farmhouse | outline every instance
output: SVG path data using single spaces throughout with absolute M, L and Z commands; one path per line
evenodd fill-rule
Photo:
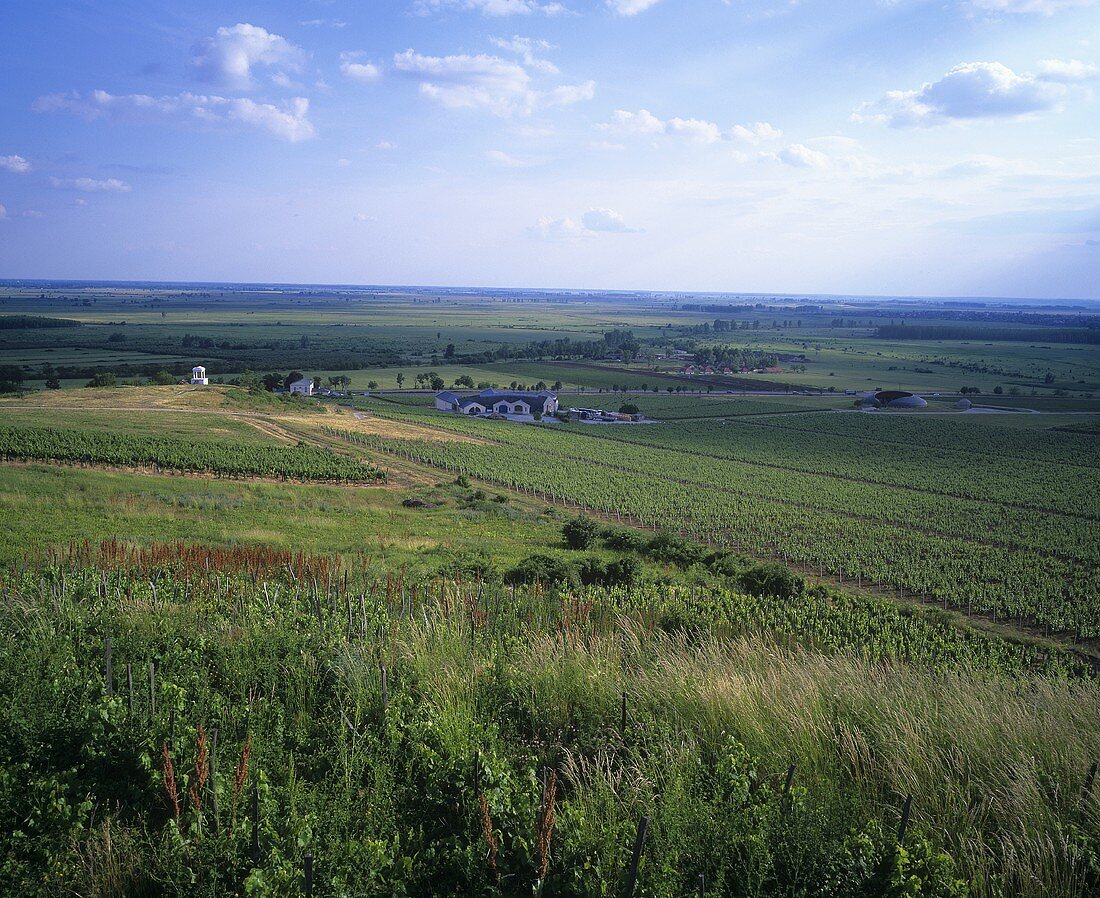
M 460 396 L 450 391 L 443 391 L 436 394 L 435 400 L 436 408 L 440 410 L 472 415 L 498 414 L 523 416 L 552 415 L 558 411 L 558 402 L 555 394 L 549 391 L 530 392 L 520 391 L 502 391 L 494 389 L 486 389 L 474 396 Z
M 313 379 L 309 377 L 304 377 L 289 384 L 289 393 L 292 395 L 311 396 L 315 393 Z

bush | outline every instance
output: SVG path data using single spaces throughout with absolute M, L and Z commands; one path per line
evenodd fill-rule
M 639 413 L 639 409 L 637 405 L 633 403 L 625 403 L 620 406 L 619 411 L 621 414 L 636 415 Z
M 604 583 L 610 586 L 632 587 L 638 584 L 642 577 L 642 567 L 638 559 L 630 556 L 624 556 L 606 565 Z
M 705 551 L 700 546 L 671 533 L 663 532 L 650 539 L 644 550 L 646 555 L 661 563 L 672 564 L 682 568 L 686 568 L 702 560 Z
M 94 375 L 85 386 L 90 387 L 97 388 L 104 387 L 113 387 L 117 385 L 117 378 L 113 373 L 107 372 L 99 372 Z
M 599 525 L 593 520 L 584 516 L 578 516 L 567 521 L 562 528 L 562 534 L 567 547 L 574 550 L 582 550 L 590 547 L 595 540 L 599 531 Z
M 754 596 L 772 596 L 786 599 L 802 594 L 805 588 L 805 581 L 782 565 L 771 563 L 756 565 L 743 572 L 740 576 L 741 587 Z
M 603 529 L 600 536 L 601 540 L 606 547 L 618 551 L 642 551 L 648 541 L 648 535 L 632 528 L 620 527 L 608 527 Z
M 523 560 L 504 574 L 504 583 L 518 585 L 538 582 L 548 584 L 558 584 L 575 585 L 579 579 L 576 571 L 572 565 L 560 558 L 543 554 L 534 554 Z

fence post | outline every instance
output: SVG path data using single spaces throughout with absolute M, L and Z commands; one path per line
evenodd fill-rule
M 303 858 L 304 864 L 304 890 L 305 898 L 312 898 L 313 888 L 313 857 L 312 853 L 306 853 Z
M 633 898 L 637 879 L 638 869 L 642 854 L 649 823 L 649 816 L 642 816 L 639 822 L 631 858 L 627 872 L 626 882 L 624 892 L 624 898 Z
M 912 795 L 908 794 L 902 807 L 901 818 L 898 831 L 897 840 L 899 844 L 903 842 L 910 817 L 912 804 Z
M 105 645 L 104 655 L 106 691 L 109 696 L 114 694 L 113 669 L 112 661 L 113 641 L 111 637 L 107 637 Z
M 259 804 L 258 783 L 254 783 L 252 792 L 251 805 L 251 852 L 254 864 L 258 865 L 260 861 L 259 834 Z
M 1098 762 L 1094 761 L 1091 766 L 1084 782 L 1081 795 L 1080 807 L 1083 813 L 1087 805 L 1087 801 L 1091 794 L 1098 770 Z

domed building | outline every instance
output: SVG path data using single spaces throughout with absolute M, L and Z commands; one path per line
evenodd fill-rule
M 923 408 L 927 407 L 927 401 L 915 394 L 907 391 L 895 390 L 885 390 L 875 393 L 874 397 L 882 407 L 890 408 L 909 409 Z

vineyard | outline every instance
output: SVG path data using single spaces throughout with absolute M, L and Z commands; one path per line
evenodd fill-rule
M 411 580 L 362 556 L 339 557 L 248 546 L 213 548 L 183 542 L 138 546 L 106 540 L 51 548 L 0 575 L 0 727 L 0 827 L 12 836 L 0 861 L 0 893 L 15 895 L 482 895 L 601 896 L 620 893 L 633 876 L 637 898 L 699 894 L 750 896 L 1087 896 L 1100 886 L 1100 810 L 1089 765 L 1100 751 L 1096 683 L 1071 661 L 959 630 L 931 615 L 902 614 L 892 603 L 821 592 L 792 601 L 670 583 L 628 589 L 516 587 L 474 577 Z
M 668 527 L 715 545 L 775 556 L 861 583 L 867 581 L 968 611 L 1026 620 L 1081 638 L 1100 636 L 1097 520 L 1100 473 L 1093 467 L 1060 461 L 1029 463 L 1004 452 L 1027 453 L 1029 442 L 1047 435 L 1009 429 L 983 444 L 979 430 L 963 449 L 926 450 L 758 423 L 724 424 L 689 422 L 637 428 L 526 427 L 376 407 L 377 412 L 479 436 L 482 444 L 401 440 L 338 432 L 349 441 L 603 513 L 622 515 L 651 527 Z M 1052 443 L 1066 437 L 1077 441 L 1082 462 L 1090 435 L 1058 433 Z M 803 422 L 807 418 L 777 416 L 767 421 Z M 1010 436 L 1021 438 L 1013 450 Z
M 235 442 L 196 441 L 150 436 L 122 435 L 100 430 L 62 430 L 47 428 L 0 426 L 0 460 L 45 460 L 81 464 L 95 464 L 150 468 L 178 472 L 203 472 L 228 477 L 269 477 L 310 481 L 363 482 L 384 479 L 383 472 L 360 461 L 325 449 L 307 446 L 281 446 L 245 445 Z

